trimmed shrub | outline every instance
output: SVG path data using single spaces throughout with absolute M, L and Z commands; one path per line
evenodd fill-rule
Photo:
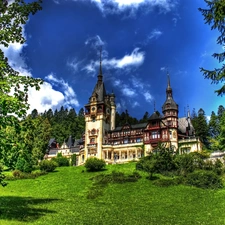
M 185 184 L 201 188 L 210 189 L 215 189 L 222 188 L 223 186 L 222 180 L 217 174 L 212 171 L 201 170 L 197 170 L 192 173 L 188 174 L 185 180 Z
M 58 167 L 67 166 L 69 166 L 70 162 L 69 164 L 69 159 L 65 157 L 58 154 L 57 157 L 52 158 L 51 161 L 53 161 L 57 163 Z
M 85 165 L 84 165 L 88 172 L 89 171 L 91 172 L 96 171 L 100 171 L 104 169 L 106 165 L 105 161 L 101 159 L 93 158 L 88 158 L 85 163 Z
M 40 162 L 39 167 L 40 165 L 40 170 L 43 171 L 47 172 L 51 172 L 55 170 L 57 166 L 57 163 L 51 160 L 44 160 Z

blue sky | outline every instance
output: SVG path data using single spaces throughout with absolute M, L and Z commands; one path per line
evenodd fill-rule
M 179 116 L 183 117 L 188 108 L 205 109 L 206 115 L 210 115 L 212 110 L 217 111 L 219 105 L 224 104 L 224 98 L 216 95 L 213 91 L 218 87 L 211 84 L 210 80 L 205 80 L 198 67 L 212 69 L 219 66 L 218 62 L 211 57 L 212 53 L 222 51 L 222 46 L 216 45 L 217 31 L 211 31 L 209 26 L 205 24 L 202 16 L 198 9 L 200 7 L 206 7 L 203 0 L 97 0 L 47 0 L 42 3 L 43 10 L 31 17 L 24 29 L 24 35 L 28 41 L 23 45 L 13 43 L 9 48 L 4 50 L 11 64 L 22 74 L 41 78 L 46 81 L 39 92 L 30 89 L 29 101 L 32 109 L 36 108 L 40 113 L 52 107 L 53 110 L 62 106 L 75 108 L 77 112 L 87 103 L 96 82 L 99 68 L 99 49 L 102 45 L 103 53 L 102 59 L 104 80 L 107 92 L 114 92 L 116 96 L 117 111 L 121 112 L 127 109 L 130 115 L 140 119 L 146 111 L 153 113 L 155 104 L 156 110 L 160 111 L 166 98 L 167 72 L 169 72 L 174 99 L 179 106 Z

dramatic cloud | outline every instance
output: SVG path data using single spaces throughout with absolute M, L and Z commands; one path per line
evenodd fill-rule
M 66 82 L 61 78 L 62 79 L 58 79 L 58 78 L 53 75 L 55 74 L 50 74 L 44 78 L 49 81 L 54 85 L 61 90 L 64 96 L 64 105 L 67 107 L 73 107 L 71 106 L 79 107 L 80 105 L 77 99 L 77 97 L 72 87 Z
M 30 108 L 28 111 L 30 114 L 33 109 L 37 109 L 39 113 L 49 109 L 52 108 L 53 110 L 63 105 L 65 96 L 60 92 L 53 89 L 51 84 L 46 82 L 44 82 L 39 91 L 37 91 L 33 88 L 30 88 L 29 90 L 29 94 L 28 103 L 30 104 Z
M 128 9 L 132 11 L 130 12 L 133 14 L 135 14 L 134 10 L 136 10 L 140 7 L 145 6 L 145 9 L 148 10 L 153 9 L 151 8 L 158 7 L 160 10 L 160 12 L 164 12 L 165 13 L 170 11 L 177 5 L 177 1 L 175 0 L 107 0 L 109 1 L 101 0 L 91 0 L 92 2 L 96 4 L 103 13 L 108 14 L 117 14 L 122 12 Z
M 137 67 L 141 65 L 144 62 L 145 54 L 144 52 L 139 52 L 139 48 L 135 48 L 131 54 L 126 54 L 128 55 L 123 56 L 123 58 L 119 59 L 114 58 L 110 59 L 103 59 L 102 62 L 104 68 L 111 69 L 125 69 L 129 67 Z M 87 65 L 86 65 L 84 69 L 89 73 L 93 73 L 99 66 L 99 61 L 92 61 Z
M 63 92 L 58 91 L 54 90 L 54 89 L 50 83 L 46 82 L 41 86 L 39 92 L 34 88 L 29 88 L 28 95 L 28 102 L 30 106 L 28 113 L 30 113 L 33 109 L 37 109 L 39 113 L 43 112 L 51 108 L 54 109 L 59 107 L 63 105 L 70 107 L 78 107 L 79 103 L 73 90 L 66 82 L 62 80 L 57 80 L 52 74 L 48 76 L 47 75 L 46 79 L 53 82 L 55 84 L 61 84 Z M 32 72 L 28 67 L 22 54 L 24 46 L 28 46 L 25 44 L 13 43 L 7 48 L 3 46 L 0 46 L 8 60 L 10 66 L 15 70 L 19 72 L 21 76 L 28 76 L 32 77 Z M 77 65 L 75 61 L 71 61 L 71 62 L 67 64 L 75 70 Z M 23 35 L 26 39 L 24 32 L 24 27 L 23 30 Z

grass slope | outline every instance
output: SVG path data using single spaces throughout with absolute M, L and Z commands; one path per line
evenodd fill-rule
M 145 178 L 146 174 L 142 173 L 143 177 L 135 183 L 115 184 L 110 184 L 102 189 L 103 193 L 98 197 L 92 200 L 87 198 L 88 193 L 93 186 L 93 182 L 90 178 L 100 173 L 93 173 L 82 172 L 83 167 L 66 167 L 62 168 L 58 168 L 56 172 L 34 179 L 10 181 L 8 185 L 4 188 L 0 187 L 0 225 L 40 224 L 43 225 L 66 224 L 89 225 L 93 224 L 98 225 L 109 225 L 113 224 L 118 225 L 139 224 L 143 225 L 158 224 L 162 225 L 171 224 L 202 224 L 225 224 L 225 190 L 211 191 L 213 190 L 204 190 L 192 187 L 178 186 L 163 188 L 154 186 L 151 182 Z M 135 167 L 135 163 L 120 165 L 111 165 L 107 167 L 107 170 L 101 173 L 109 173 L 114 170 L 129 173 L 133 173 Z

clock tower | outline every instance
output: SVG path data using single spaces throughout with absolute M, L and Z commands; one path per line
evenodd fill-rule
M 102 160 L 102 145 L 106 143 L 108 131 L 115 129 L 115 114 L 116 110 L 115 99 L 115 94 L 106 94 L 105 86 L 103 80 L 101 55 L 100 57 L 100 64 L 98 77 L 97 82 L 90 98 L 88 104 L 85 105 L 85 137 L 84 156 L 84 160 L 90 157 L 96 157 Z

